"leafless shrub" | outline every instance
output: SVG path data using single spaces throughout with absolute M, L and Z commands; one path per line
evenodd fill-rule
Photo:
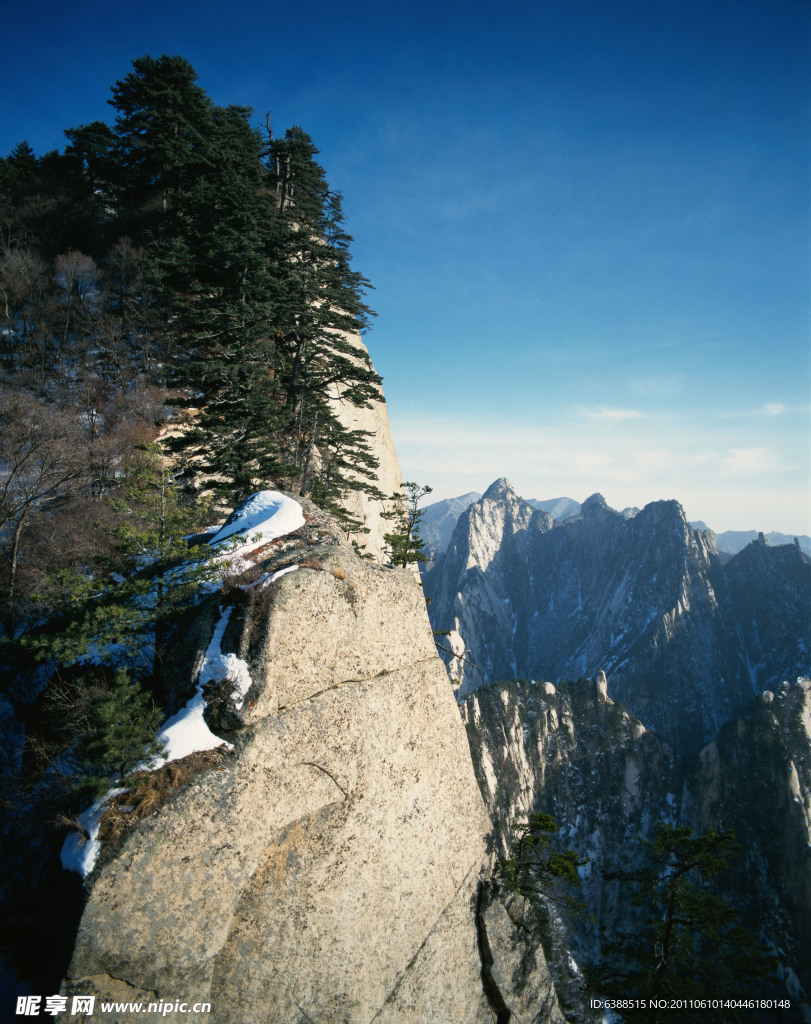
M 172 762 L 153 772 L 139 774 L 132 781 L 132 788 L 111 798 L 99 822 L 99 839 L 104 846 L 115 848 L 130 829 L 143 819 L 153 814 L 166 803 L 174 791 L 187 784 L 197 775 L 210 769 L 220 769 L 225 761 L 225 754 L 219 749 L 196 752 L 184 758 Z
M 0 386 L 0 547 L 4 564 L 6 589 L 4 607 L 7 634 L 13 636 L 17 626 L 16 603 L 17 578 L 23 538 L 32 521 L 66 498 L 78 488 L 88 472 L 87 452 L 76 417 L 69 411 L 40 403 L 31 393 Z
M 74 813 L 63 811 L 59 811 L 55 818 L 55 823 L 58 827 L 77 832 L 87 842 L 90 837 L 87 831 L 79 820 L 78 816 Z

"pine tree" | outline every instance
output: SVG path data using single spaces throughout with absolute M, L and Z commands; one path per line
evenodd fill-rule
M 342 197 L 330 189 L 323 170 L 314 159 L 318 152 L 309 136 L 296 126 L 270 143 L 269 167 L 282 225 L 275 256 L 281 271 L 279 296 L 274 317 L 284 358 L 285 402 L 289 425 L 288 451 L 297 471 L 296 485 L 301 494 L 313 493 L 336 504 L 347 490 L 359 489 L 383 498 L 376 486 L 376 462 L 368 453 L 368 434 L 362 431 L 347 432 L 340 424 L 334 408 L 337 400 L 363 407 L 380 400 L 380 378 L 372 368 L 368 355 L 353 344 L 352 335 L 367 328 L 373 313 L 362 299 L 369 282 L 351 268 L 351 237 L 343 228 Z
M 119 198 L 115 186 L 120 177 L 116 156 L 114 133 L 108 125 L 99 120 L 64 131 L 68 144 L 65 149 L 60 170 L 66 191 L 73 197 L 81 214 L 84 231 L 80 242 L 75 243 L 75 247 L 99 257 L 105 256 L 116 233 L 112 222 Z
M 34 152 L 27 140 L 21 140 L 14 148 L 7 158 L 7 164 L 11 172 L 12 179 L 17 182 L 29 181 L 35 176 L 37 165 L 37 160 Z
M 115 173 L 115 137 L 111 128 L 105 122 L 95 121 L 87 125 L 82 125 L 72 129 L 66 129 L 64 133 L 68 141 L 64 154 L 73 164 L 76 177 L 85 180 L 91 194 L 103 189 L 106 193 L 105 198 L 109 201 L 110 182 Z
M 284 139 L 269 141 L 270 171 L 260 161 L 264 151 L 243 107 L 213 108 L 209 143 L 214 157 L 192 187 L 174 194 L 185 213 L 183 240 L 156 250 L 161 273 L 177 292 L 184 346 L 175 376 L 196 406 L 193 429 L 172 443 L 174 451 L 184 451 L 192 471 L 215 477 L 217 491 L 234 503 L 253 491 L 282 481 L 340 515 L 350 530 L 361 526 L 347 517 L 340 503 L 348 491 L 360 489 L 383 498 L 375 484 L 377 466 L 366 431 L 345 429 L 335 413 L 338 401 L 363 406 L 380 399 L 379 380 L 367 355 L 352 342 L 350 334 L 366 326 L 371 313 L 360 298 L 366 280 L 350 269 L 350 237 L 343 229 L 340 197 L 329 189 L 311 140 L 299 128 L 288 131 Z
M 114 784 L 124 784 L 138 766 L 148 767 L 165 752 L 165 745 L 155 737 L 162 720 L 162 714 L 136 680 L 131 680 L 124 668 L 118 668 L 111 687 L 95 696 L 90 713 L 90 734 L 83 746 L 82 766 L 85 773 L 82 782 L 98 792 L 104 792 Z
M 570 886 L 579 884 L 578 868 L 587 864 L 589 860 L 581 858 L 574 850 L 556 850 L 551 847 L 551 838 L 560 830 L 551 815 L 541 812 L 531 812 L 528 822 L 515 824 L 513 828 L 515 836 L 513 857 L 501 859 L 497 862 L 496 876 L 508 890 L 520 893 L 536 904 L 541 900 L 551 897 L 557 899 L 556 893 L 559 882 Z
M 175 441 L 174 448 L 187 454 L 195 470 L 216 477 L 216 490 L 235 503 L 293 468 L 283 456 L 281 436 L 287 427 L 281 361 L 274 322 L 274 301 L 278 292 L 277 269 L 272 250 L 276 216 L 267 188 L 267 176 L 262 166 L 260 141 L 248 123 L 249 111 L 244 108 L 213 109 L 212 166 L 183 197 L 187 226 L 181 268 L 186 280 L 178 282 L 178 313 L 183 326 L 183 347 L 174 380 L 193 396 L 188 400 L 198 408 L 192 431 Z
M 389 548 L 390 564 L 403 566 L 410 563 L 426 561 L 428 557 L 424 550 L 424 542 L 417 530 L 425 512 L 417 506 L 419 501 L 433 490 L 430 486 L 422 486 L 414 482 L 406 482 L 401 485 L 405 490 L 405 495 L 394 493 L 388 500 L 394 503 L 394 509 L 383 513 L 383 517 L 392 520 L 395 528 L 384 536 Z
M 133 61 L 133 71 L 113 86 L 111 104 L 116 110 L 115 130 L 121 190 L 129 203 L 140 203 L 155 198 L 162 212 L 168 211 L 173 193 L 183 185 L 190 185 L 195 176 L 207 167 L 210 158 L 207 145 L 211 115 L 211 102 L 203 89 L 196 84 L 197 73 L 183 57 L 163 55 L 158 58 L 144 56 Z
M 642 840 L 650 855 L 651 867 L 638 871 L 605 876 L 621 880 L 630 890 L 632 903 L 647 915 L 645 930 L 612 936 L 604 947 L 605 961 L 595 981 L 601 992 L 640 1000 L 640 1009 L 626 1012 L 627 1019 L 653 1024 L 669 1015 L 657 1005 L 670 999 L 728 998 L 731 992 L 740 997 L 762 994 L 751 987 L 772 973 L 777 962 L 759 946 L 754 936 L 740 924 L 737 910 L 711 891 L 710 884 L 718 873 L 728 868 L 728 860 L 742 852 L 732 832 L 707 831 L 696 837 L 688 826 L 675 827 L 659 821 L 653 841 Z M 733 1007 L 728 1010 L 722 1006 L 702 1013 L 701 1020 L 730 1020 L 747 1019 Z

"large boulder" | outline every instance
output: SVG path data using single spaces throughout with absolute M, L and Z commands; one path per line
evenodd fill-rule
M 444 667 L 436 655 L 420 587 L 413 574 L 361 560 L 326 515 L 304 502 L 305 526 L 261 551 L 252 586 L 234 587 L 198 619 L 206 628 L 189 629 L 175 659 L 175 671 L 192 666 L 186 688 L 192 689 L 221 607 L 234 606 L 220 645 L 247 665 L 252 685 L 237 701 L 225 682 L 208 723 L 234 747 L 222 764 L 195 777 L 102 856 L 87 881 L 88 895 L 65 990 L 119 999 L 122 987 L 144 1001 L 210 1002 L 210 1020 L 225 1022 L 385 1022 L 389 1024 L 474 1024 L 495 1019 L 492 994 L 483 986 L 477 914 L 478 894 L 489 862 L 485 842 L 491 826 L 476 784 L 465 734 Z M 269 573 L 295 564 L 300 567 L 271 581 Z

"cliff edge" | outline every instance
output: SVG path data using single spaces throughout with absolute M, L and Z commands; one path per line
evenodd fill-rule
M 211 1003 L 208 1020 L 225 1022 L 473 1024 L 495 1020 L 512 1001 L 514 1021 L 562 1021 L 541 951 L 527 951 L 504 905 L 483 881 L 489 861 L 485 843 L 490 824 L 476 784 L 465 734 L 443 665 L 436 655 L 421 589 L 413 574 L 361 560 L 325 513 L 303 500 L 304 526 L 260 548 L 240 584 L 214 596 L 184 633 L 173 658 L 178 707 L 192 689 L 219 622 L 221 652 L 248 671 L 251 685 L 239 692 L 229 679 L 207 686 L 207 723 L 232 747 L 219 764 L 197 775 L 151 815 L 127 830 L 118 848 L 105 850 L 87 881 L 88 894 L 64 991 L 94 993 L 101 999 Z M 529 973 L 533 990 L 545 993 L 543 1011 L 522 1005 Z M 518 964 L 523 964 L 521 992 L 511 989 Z M 136 1015 L 139 1022 L 162 1019 L 158 1011 Z

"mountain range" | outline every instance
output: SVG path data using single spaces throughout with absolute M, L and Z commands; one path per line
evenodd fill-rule
M 432 559 L 447 548 L 455 525 L 463 511 L 483 496 L 480 492 L 472 491 L 459 496 L 432 503 L 424 508 L 419 530 L 427 551 Z M 581 503 L 568 497 L 541 500 L 532 498 L 524 500 L 534 508 L 546 511 L 559 523 L 580 513 Z M 757 540 L 760 532 L 753 529 L 746 531 L 725 531 L 714 534 L 719 555 L 723 558 L 736 554 L 752 541 Z M 793 543 L 795 536 L 773 531 L 763 534 L 771 547 Z M 811 557 L 811 535 L 797 535 L 801 549 Z M 702 521 L 691 521 L 690 525 L 703 532 L 710 528 Z M 635 508 L 623 509 L 622 514 L 628 516 L 636 514 L 639 510 Z
M 561 826 L 556 841 L 589 861 L 580 870 L 579 916 L 547 901 L 545 953 L 566 1019 L 583 1020 L 584 971 L 603 969 L 618 934 L 640 934 L 646 909 L 628 900 L 621 878 L 642 869 L 657 823 L 703 833 L 732 830 L 744 852 L 730 863 L 716 889 L 773 954 L 778 965 L 772 980 L 758 990 L 790 1003 L 797 1020 L 811 1020 L 811 992 L 808 870 L 811 829 L 811 679 L 811 560 L 798 541 L 773 546 L 762 533 L 735 554 L 722 555 L 711 530 L 688 523 L 678 501 L 653 502 L 641 510 L 614 511 L 598 493 L 578 506 L 567 498 L 545 503 L 524 501 L 503 477 L 480 496 L 466 495 L 425 517 L 440 538 L 455 513 L 456 523 L 423 579 L 437 645 L 455 684 L 481 794 L 494 824 L 494 842 L 507 855 L 514 847 L 513 825 L 542 810 Z M 767 1012 L 754 1019 L 777 1020 Z
M 762 536 L 724 563 L 712 533 L 691 527 L 677 501 L 654 502 L 632 515 L 612 510 L 598 493 L 585 500 L 578 513 L 560 523 L 518 496 L 509 481 L 501 478 L 460 514 L 447 547 L 423 577 L 432 626 L 460 698 L 494 680 L 529 678 L 555 681 L 607 673 L 614 696 L 677 750 L 697 751 L 760 692 L 807 673 L 811 638 L 811 561 L 797 543 L 771 547 Z

